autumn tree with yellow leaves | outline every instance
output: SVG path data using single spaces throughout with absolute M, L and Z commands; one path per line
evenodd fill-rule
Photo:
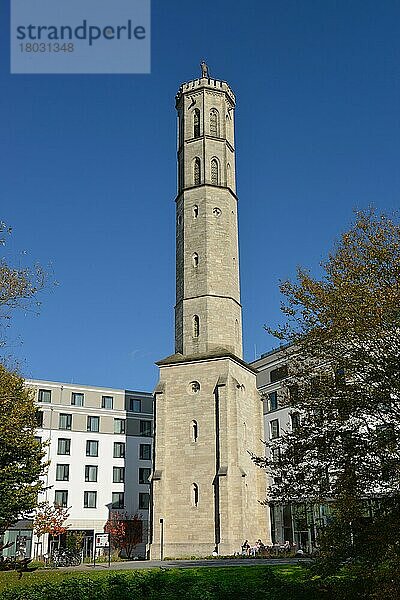
M 343 561 L 357 558 L 395 557 L 400 560 L 400 265 L 400 226 L 396 219 L 372 210 L 357 213 L 353 226 L 343 234 L 322 266 L 322 277 L 313 277 L 308 270 L 299 267 L 296 282 L 282 282 L 284 325 L 276 330 L 267 329 L 279 339 L 287 370 L 283 385 L 283 403 L 290 407 L 292 425 L 286 428 L 279 439 L 268 441 L 266 457 L 254 457 L 255 461 L 272 475 L 267 501 L 278 503 L 327 503 L 333 508 L 334 519 L 326 530 L 320 532 L 320 544 L 325 540 L 325 555 L 336 567 Z

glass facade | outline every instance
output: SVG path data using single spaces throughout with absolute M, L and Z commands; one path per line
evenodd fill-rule
M 329 505 L 302 503 L 276 504 L 270 506 L 271 524 L 271 529 L 272 543 L 282 545 L 287 541 L 291 544 L 295 544 L 297 550 L 302 550 L 307 553 L 312 554 L 317 546 L 317 540 L 319 533 L 328 523 L 331 513 L 331 509 Z

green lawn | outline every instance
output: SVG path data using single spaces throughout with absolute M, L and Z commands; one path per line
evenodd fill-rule
M 105 570 L 69 573 L 58 571 L 48 571 L 40 570 L 30 573 L 25 573 L 19 581 L 17 572 L 0 572 L 0 600 L 159 600 L 240 600 L 245 599 L 264 600 L 310 600 L 325 599 L 330 600 L 335 597 L 330 590 L 318 588 L 317 583 L 308 577 L 306 569 L 296 565 L 275 565 L 271 566 L 209 567 L 182 569 L 159 569 L 128 571 L 112 571 Z

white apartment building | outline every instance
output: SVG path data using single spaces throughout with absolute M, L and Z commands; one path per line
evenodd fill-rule
M 40 495 L 39 502 L 44 500 L 69 508 L 68 531 L 79 531 L 84 533 L 84 550 L 89 557 L 93 550 L 93 534 L 102 532 L 111 510 L 132 514 L 138 513 L 143 522 L 143 540 L 136 553 L 144 557 L 148 528 L 149 500 L 149 478 L 151 471 L 153 419 L 153 397 L 151 393 L 38 380 L 27 380 L 26 385 L 34 389 L 37 402 L 38 436 L 42 442 L 48 442 L 46 459 L 50 462 L 45 481 L 45 491 Z M 14 554 L 20 549 L 25 547 L 27 557 L 48 552 L 48 540 L 42 538 L 39 545 L 29 521 L 21 521 L 5 534 L 5 542 L 12 541 L 16 543 L 3 553 Z

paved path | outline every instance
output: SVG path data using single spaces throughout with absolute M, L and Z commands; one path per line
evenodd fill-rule
M 178 568 L 218 567 L 256 566 L 265 565 L 278 565 L 301 564 L 308 562 L 307 559 L 300 559 L 294 558 L 290 559 L 239 559 L 192 560 L 181 560 L 159 561 L 154 560 L 138 561 L 111 562 L 110 570 L 129 570 L 157 568 L 161 567 L 165 569 Z M 95 567 L 91 564 L 82 564 L 77 567 L 61 567 L 56 570 L 63 571 L 80 571 L 109 570 L 108 563 L 96 563 Z

